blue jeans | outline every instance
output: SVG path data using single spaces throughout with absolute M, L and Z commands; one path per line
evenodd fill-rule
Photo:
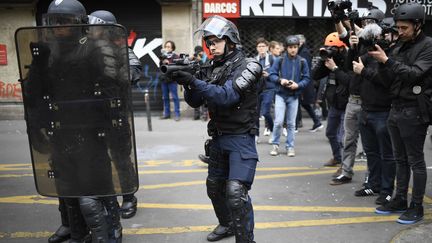
M 275 118 L 273 130 L 272 137 L 273 144 L 278 145 L 280 144 L 280 139 L 281 133 L 283 128 L 284 118 L 286 119 L 287 129 L 288 134 L 286 142 L 286 148 L 294 148 L 295 134 L 295 129 L 296 119 L 298 108 L 298 101 L 299 103 L 298 97 L 294 96 L 283 97 L 277 94 L 276 93 L 275 100 Z
M 344 137 L 344 126 L 343 128 L 345 111 L 344 110 L 340 110 L 334 107 L 330 107 L 328 113 L 327 122 L 326 135 L 329 140 L 332 151 L 333 157 L 335 160 L 341 162 L 342 160 L 343 139 Z
M 259 98 L 260 110 L 260 115 L 265 117 L 266 127 L 271 131 L 273 131 L 273 125 L 274 127 L 273 119 L 271 113 L 271 109 L 273 102 L 275 94 L 275 90 L 265 90 L 260 94 Z
M 377 191 L 379 190 L 381 195 L 392 195 L 393 193 L 396 168 L 396 164 L 394 159 L 392 145 L 387 124 L 387 120 L 390 112 L 368 112 L 362 111 L 360 114 L 360 132 L 364 151 L 367 157 L 367 162 L 369 173 L 368 183 L 367 187 Z
M 173 99 L 175 116 L 178 117 L 180 116 L 180 110 L 179 99 L 177 91 L 177 83 L 175 82 L 170 82 L 168 83 L 162 82 L 162 91 L 164 106 L 164 116 L 170 116 L 171 113 L 170 108 L 170 101 L 169 94 L 170 92 Z

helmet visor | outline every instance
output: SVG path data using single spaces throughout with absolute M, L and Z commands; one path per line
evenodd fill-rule
M 62 13 L 60 14 L 44 14 L 42 20 L 43 25 L 46 26 L 68 25 L 78 24 L 82 24 L 82 20 L 83 21 L 81 17 L 73 14 L 66 14 Z
M 89 24 L 106 24 L 107 22 L 97 17 L 90 15 L 88 16 L 89 20 Z
M 204 21 L 194 33 L 199 38 L 207 37 L 213 35 L 220 39 L 229 31 L 230 27 L 230 26 L 226 19 L 223 18 L 219 16 L 211 16 L 211 17 Z

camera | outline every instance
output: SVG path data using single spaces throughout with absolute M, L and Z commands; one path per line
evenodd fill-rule
M 173 53 L 168 53 L 166 50 L 162 49 L 161 52 L 160 59 L 162 60 L 167 59 L 171 59 L 173 55 Z
M 349 17 L 346 15 L 344 10 L 346 9 L 349 11 L 347 12 L 352 12 L 351 6 L 352 8 L 352 3 L 348 0 L 337 0 L 335 1 L 329 1 L 327 5 L 329 10 L 331 13 L 334 19 L 340 21 L 345 19 Z
M 334 46 L 326 46 L 328 47 L 324 47 L 324 49 L 320 49 L 319 54 L 319 55 L 321 58 L 321 59 L 325 60 L 325 59 L 334 57 L 337 52 L 338 52 L 338 48 Z

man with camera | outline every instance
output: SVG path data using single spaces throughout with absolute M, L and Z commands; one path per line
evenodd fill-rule
M 355 196 L 371 196 L 378 192 L 380 196 L 376 199 L 375 203 L 380 205 L 385 204 L 390 200 L 394 188 L 395 166 L 391 142 L 386 121 L 388 118 L 391 102 L 390 94 L 388 90 L 389 84 L 389 80 L 379 72 L 379 63 L 366 52 L 375 48 L 373 44 L 378 43 L 387 50 L 389 46 L 384 44 L 384 38 L 381 26 L 384 18 L 384 13 L 378 9 L 374 8 L 370 8 L 362 18 L 362 30 L 358 32 L 358 36 L 351 34 L 350 41 L 352 47 L 349 52 L 348 58 L 349 60 L 348 64 L 352 64 L 352 69 L 354 73 L 352 80 L 360 83 L 361 110 L 359 116 L 359 125 L 363 148 L 366 154 L 369 173 L 369 177 L 367 182 L 363 188 L 355 192 Z
M 423 149 L 428 126 L 432 118 L 430 114 L 431 106 L 430 99 L 432 91 L 432 38 L 425 36 L 422 30 L 425 22 L 425 13 L 422 5 L 415 3 L 407 3 L 398 7 L 393 15 L 399 34 L 399 41 L 392 51 L 388 55 L 379 45 L 375 45 L 376 50 L 369 51 L 369 55 L 376 59 L 380 64 L 380 72 L 386 75 L 386 79 L 391 81 L 389 89 L 393 97 L 388 122 L 388 127 L 394 150 L 394 154 L 397 165 L 397 176 L 396 195 L 390 202 L 376 209 L 376 213 L 382 214 L 399 213 L 403 212 L 397 221 L 403 224 L 410 224 L 423 220 L 423 200 L 426 185 L 427 175 Z M 413 186 L 411 203 L 408 208 L 407 196 L 411 170 L 413 174 Z
M 333 156 L 324 166 L 337 166 L 341 164 L 342 154 L 342 142 L 344 135 L 343 123 L 345 110 L 348 100 L 348 87 L 344 84 L 348 83 L 344 66 L 346 55 L 346 45 L 339 38 L 337 32 L 333 32 L 327 36 L 324 43 L 324 47 L 320 49 L 320 60 L 312 71 L 312 79 L 317 80 L 325 78 L 328 79 L 322 91 L 318 95 L 318 100 L 323 100 L 324 97 L 329 107 L 327 122 L 326 135 L 330 142 Z

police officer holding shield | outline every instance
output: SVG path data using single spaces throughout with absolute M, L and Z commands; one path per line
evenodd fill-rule
M 395 159 L 397 164 L 396 179 L 396 195 L 390 202 L 375 209 L 378 214 L 402 213 L 397 222 L 404 224 L 411 224 L 422 220 L 424 215 L 422 204 L 426 185 L 427 175 L 423 149 L 428 126 L 432 118 L 427 113 L 426 103 L 432 92 L 432 38 L 426 36 L 422 31 L 425 21 L 425 14 L 423 6 L 417 3 L 406 3 L 398 7 L 393 15 L 399 34 L 399 40 L 391 53 L 387 56 L 380 46 L 375 45 L 377 51 L 369 51 L 369 55 L 373 56 L 377 61 L 384 64 L 379 72 L 388 75 L 388 79 L 392 81 L 390 89 L 393 96 L 392 105 L 389 116 L 388 123 Z M 413 186 L 411 203 L 408 207 L 407 199 L 408 187 L 412 170 L 413 176 Z
M 107 134 L 108 145 L 111 150 L 112 157 L 114 161 L 114 165 L 119 173 L 131 174 L 135 168 L 132 165 L 130 157 L 131 145 L 130 140 L 121 138 L 125 136 L 130 137 L 130 124 L 125 124 L 124 128 Z M 142 69 L 141 62 L 131 49 L 127 48 L 128 52 L 129 62 L 121 65 L 121 68 L 127 69 L 129 63 L 129 75 L 132 83 L 136 83 L 140 78 Z M 137 211 L 137 199 L 133 193 L 131 194 L 123 195 L 123 201 L 120 209 L 121 213 L 121 217 L 125 219 L 133 217 Z M 89 14 L 89 20 L 90 24 L 117 24 L 117 20 L 113 13 L 105 10 L 97 10 Z M 108 37 L 109 41 L 116 43 L 121 35 L 109 34 Z M 127 180 L 121 180 L 121 186 L 125 189 L 129 187 Z M 118 51 L 122 54 L 124 50 L 119 47 Z M 127 143 L 119 144 L 117 141 L 124 141 Z M 126 70 L 120 73 L 125 73 L 128 71 Z M 96 26 L 95 28 L 100 28 Z
M 119 55 L 114 45 L 106 40 L 89 38 L 88 16 L 83 5 L 76 0 L 55 0 L 49 5 L 47 13 L 42 17 L 46 27 L 28 27 L 17 30 L 18 55 L 22 64 L 27 60 L 28 44 L 29 39 L 37 39 L 29 44 L 32 57 L 30 68 L 27 75 L 22 75 L 26 68 L 20 65 L 25 110 L 35 176 L 35 182 L 39 193 L 43 195 L 59 197 L 62 217 L 62 227 L 50 238 L 48 242 L 61 242 L 70 238 L 70 242 L 122 242 L 122 230 L 116 196 L 135 192 L 138 187 L 138 180 L 136 170 L 136 158 L 131 158 L 134 169 L 128 174 L 124 172 L 115 171 L 111 166 L 115 152 L 109 144 L 107 136 L 122 130 L 132 117 L 129 104 L 129 93 L 125 93 L 123 86 L 129 85 L 129 73 L 122 74 L 119 63 L 127 63 L 127 52 L 125 48 L 123 55 Z M 134 143 L 133 138 L 130 134 L 119 139 L 118 143 Z M 109 34 L 124 28 L 116 26 L 106 26 Z M 128 188 L 118 185 L 113 178 L 114 174 L 121 185 L 124 179 L 128 182 Z
M 207 241 L 216 241 L 235 234 L 236 243 L 249 243 L 254 242 L 254 217 L 251 200 L 248 193 L 251 188 L 255 174 L 255 170 L 258 159 L 255 142 L 255 135 L 257 135 L 256 121 L 258 117 L 257 108 L 257 86 L 263 69 L 256 60 L 245 58 L 245 54 L 236 46 L 240 44 L 239 33 L 236 26 L 228 20 L 219 16 L 212 16 L 202 23 L 196 32 L 202 37 L 214 58 L 207 67 L 203 67 L 195 76 L 185 71 L 177 71 L 172 74 L 173 79 L 185 87 L 184 97 L 187 103 L 195 108 L 207 103 L 211 120 L 208 124 L 208 132 L 212 139 L 210 147 L 210 158 L 207 181 L 207 193 L 212 202 L 214 210 L 219 221 L 219 225 L 207 237 Z

